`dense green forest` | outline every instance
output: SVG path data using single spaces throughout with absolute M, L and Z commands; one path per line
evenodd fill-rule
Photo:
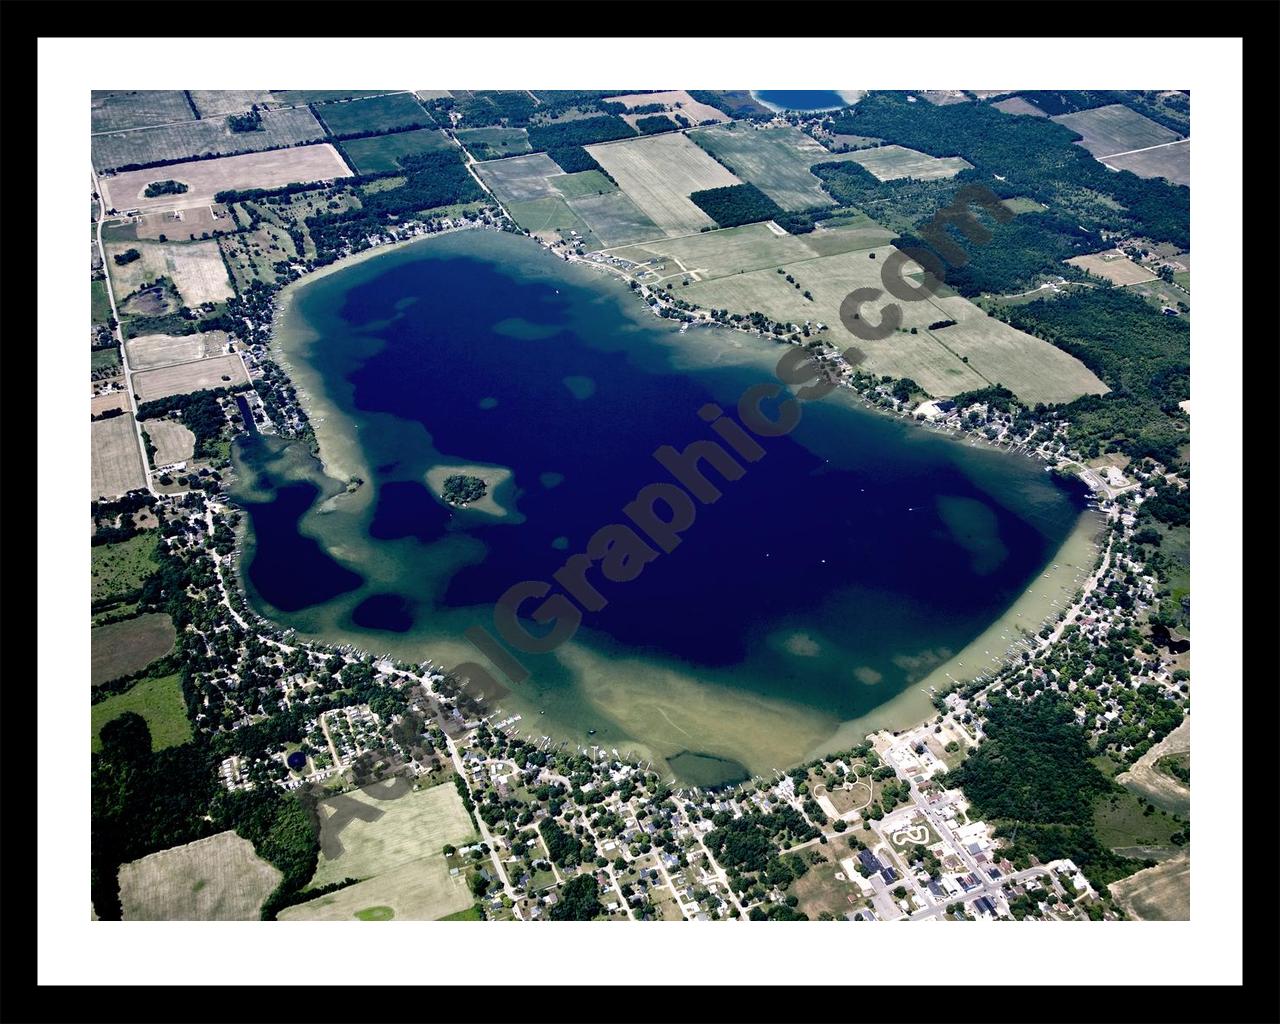
M 957 188 L 964 184 L 982 180 L 975 171 L 964 171 L 952 178 L 927 181 L 905 178 L 882 182 L 862 166 L 852 161 L 819 162 L 809 169 L 822 180 L 825 190 L 842 205 L 855 207 L 865 212 L 877 222 L 901 234 L 909 234 L 935 214 L 940 208 L 949 204 Z
M 1123 104 L 1169 129 L 1184 135 L 1190 131 L 1190 97 L 1182 92 L 1163 93 L 1156 91 L 1134 92 L 1121 92 L 1102 90 L 1037 90 L 1018 94 L 1052 116 L 1114 104 Z
M 754 185 L 746 183 L 737 185 L 693 192 L 689 198 L 722 228 L 769 220 L 781 215 L 783 211 L 771 198 Z
M 561 887 L 556 904 L 551 908 L 549 916 L 551 920 L 564 921 L 590 921 L 603 914 L 604 910 L 598 898 L 599 893 L 598 884 L 592 875 L 584 874 L 572 878 Z
M 636 128 L 642 134 L 651 134 L 673 130 L 677 127 L 670 118 L 664 115 L 640 117 L 636 121 Z
M 1089 230 L 1124 231 L 1190 248 L 1189 189 L 1160 179 L 1142 179 L 1128 171 L 1112 172 L 1074 142 L 1079 136 L 1067 128 L 1046 119 L 1010 116 L 985 104 L 963 103 L 938 106 L 926 103 L 910 103 L 902 94 L 874 93 L 828 123 L 835 133 L 876 137 L 939 156 L 959 155 L 972 163 L 980 178 L 1003 197 L 1028 196 L 1069 215 Z
M 603 169 L 591 155 L 581 146 L 558 146 L 547 149 L 548 156 L 566 173 L 573 173 L 590 170 L 597 170 L 603 173 Z
M 636 131 L 622 119 L 613 115 L 601 116 L 532 125 L 528 128 L 530 146 L 536 151 L 568 146 L 581 146 L 636 136 Z

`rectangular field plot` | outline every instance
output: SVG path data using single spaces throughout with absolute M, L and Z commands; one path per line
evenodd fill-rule
M 550 183 L 565 199 L 572 199 L 584 196 L 596 196 L 601 194 L 619 192 L 618 187 L 599 171 L 589 170 L 568 174 L 563 174 L 551 177 Z
M 1067 263 L 1121 286 L 1139 283 L 1156 279 L 1156 275 L 1146 268 L 1132 261 L 1120 249 L 1069 258 Z
M 134 237 L 145 240 L 196 240 L 204 237 L 236 232 L 237 227 L 226 206 L 218 204 L 175 210 L 147 213 L 138 218 L 133 225 Z
M 291 105 L 315 103 L 325 103 L 350 99 L 379 96 L 397 90 L 272 90 L 273 101 L 280 104 Z
M 272 93 L 268 90 L 189 90 L 188 92 L 201 118 L 222 116 L 249 111 L 254 105 L 262 106 L 274 103 Z
M 248 382 L 242 361 L 238 355 L 229 354 L 141 372 L 132 374 L 132 386 L 139 400 L 144 402 L 172 395 L 192 392 L 197 390 L 233 387 Z
M 145 719 L 150 731 L 153 751 L 189 742 L 192 735 L 179 675 L 175 674 L 159 678 L 141 680 L 123 693 L 117 694 L 91 706 L 92 751 L 101 750 L 100 730 L 110 721 L 127 712 L 135 713 Z
M 704 281 L 769 268 L 810 258 L 814 254 L 799 238 L 788 235 L 778 236 L 764 224 L 757 223 L 670 239 L 658 238 L 635 245 L 611 249 L 609 254 L 637 263 L 652 263 L 648 269 L 658 278 L 687 275 L 692 281 Z
M 451 877 L 444 857 L 438 852 L 392 869 L 383 874 L 284 910 L 278 915 L 281 921 L 437 920 L 470 908 L 474 902 L 462 873 Z
M 170 616 L 166 614 L 148 613 L 118 622 L 96 627 L 91 632 L 91 682 L 93 686 L 137 672 L 172 650 L 176 639 L 176 633 Z
M 850 157 L 882 181 L 910 178 L 918 180 L 932 180 L 951 177 L 972 166 L 961 157 L 939 158 L 897 145 L 888 145 L 854 152 Z
M 996 109 L 1012 115 L 1024 115 L 1038 117 L 1048 117 L 1047 113 L 1039 107 L 1020 96 L 1013 96 L 990 104 Z
M 91 95 L 91 131 L 95 133 L 134 129 L 192 120 L 198 117 L 181 90 L 145 90 L 141 91 L 121 90 L 94 90 Z
M 132 415 L 126 415 L 91 422 L 91 497 L 95 499 L 120 495 L 134 489 L 147 486 L 141 458 L 141 454 Z
M 1119 170 L 1128 170 L 1142 178 L 1162 177 L 1175 184 L 1190 186 L 1190 140 L 1157 147 L 1105 158 L 1106 165 Z
M 92 136 L 91 146 L 93 167 L 100 172 L 108 169 L 170 161 L 183 161 L 206 154 L 229 154 L 274 149 L 317 141 L 323 138 L 324 130 L 307 107 L 262 111 L 262 127 L 257 131 L 233 132 L 223 117 Z
M 559 196 L 558 190 L 547 180 L 551 176 L 565 173 L 546 153 L 535 153 L 476 165 L 475 170 L 503 203 L 521 202 L 551 196 Z
M 245 154 L 209 160 L 186 162 L 153 169 L 124 172 L 100 179 L 100 188 L 108 209 L 149 211 L 181 209 L 209 205 L 219 191 L 228 190 L 269 189 L 296 182 L 320 181 L 348 177 L 351 173 L 334 147 L 328 143 L 269 152 Z M 189 186 L 187 193 L 149 198 L 144 195 L 147 184 L 161 180 L 177 180 Z
M 453 146 L 443 132 L 435 129 L 421 129 L 411 131 L 346 141 L 341 145 L 360 175 L 395 170 L 400 167 L 399 158 L 408 155 L 448 148 Z
M 1180 139 L 1180 135 L 1121 104 L 1114 104 L 1056 116 L 1052 120 L 1069 128 L 1082 136 L 1078 144 L 1101 160 L 1111 155 L 1168 143 Z
M 662 231 L 623 193 L 616 190 L 601 195 L 591 194 L 568 200 L 566 205 L 586 223 L 600 245 L 620 245 L 660 236 Z M 582 172 L 588 174 L 596 174 L 599 172 Z
M 118 300 L 154 282 L 161 277 L 168 277 L 178 290 L 185 304 L 194 307 L 206 302 L 217 302 L 230 298 L 234 294 L 216 240 L 195 242 L 159 242 L 141 241 L 133 243 L 112 242 L 106 248 L 112 283 Z M 132 251 L 140 252 L 140 257 L 122 265 L 116 263 L 114 257 Z
M 629 108 L 657 103 L 663 104 L 668 112 L 678 112 L 695 124 L 709 120 L 720 122 L 729 120 L 727 115 L 714 107 L 695 100 L 684 90 L 672 90 L 663 92 L 630 94 L 606 98 L 606 102 L 619 103 Z
M 689 133 L 689 137 L 734 171 L 738 176 L 755 185 L 786 210 L 795 210 L 830 204 L 832 200 L 822 188 L 821 181 L 808 170 L 814 164 L 840 159 L 808 136 L 793 127 L 754 128 L 741 123 L 723 127 L 700 129 Z
M 684 135 L 674 133 L 586 147 L 588 152 L 647 216 L 668 236 L 697 232 L 704 227 L 715 227 L 714 221 L 687 198 L 694 192 L 742 183 L 736 177 Z
M 487 128 L 458 129 L 455 134 L 460 143 L 478 160 L 488 160 L 513 155 L 528 153 L 531 149 L 526 128 L 485 127 Z
M 405 92 L 376 97 L 318 104 L 312 108 L 330 133 L 339 137 L 349 134 L 371 132 L 386 132 L 401 128 L 434 126 L 435 122 L 412 94 Z
M 552 240 L 562 239 L 580 242 L 589 250 L 601 249 L 601 243 L 585 220 L 581 217 L 557 194 L 534 199 L 509 203 L 508 208 L 516 223 L 532 234 Z
M 228 339 L 228 334 L 222 330 L 186 335 L 174 335 L 156 334 L 139 336 L 126 341 L 125 345 L 131 368 L 135 371 L 154 368 L 213 356 L 225 353 Z
M 282 873 L 257 855 L 252 844 L 231 830 L 211 837 L 156 853 L 122 866 L 119 872 L 120 895 L 124 921 L 231 921 L 258 920 L 262 903 L 281 881 Z

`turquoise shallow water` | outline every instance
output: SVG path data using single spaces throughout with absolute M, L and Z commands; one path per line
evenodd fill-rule
M 521 710 L 528 726 L 608 746 L 636 743 L 694 782 L 795 758 L 843 720 L 864 715 L 902 691 L 990 625 L 1041 570 L 1080 516 L 1082 504 L 1028 460 L 956 444 L 834 396 L 804 406 L 800 425 L 787 436 L 758 439 L 764 454 L 732 480 L 700 465 L 720 499 L 702 504 L 673 552 L 652 550 L 634 579 L 614 583 L 592 568 L 575 594 L 554 575 L 605 524 L 630 522 L 621 511 L 646 484 L 674 479 L 652 453 L 717 437 L 698 414 L 709 402 L 732 412 L 744 390 L 771 377 L 781 346 L 709 328 L 681 334 L 652 318 L 619 283 L 555 259 L 527 238 L 475 232 L 426 241 L 311 283 L 297 293 L 285 329 L 296 333 L 290 359 L 328 404 L 321 431 L 360 471 L 364 486 L 346 496 L 301 446 L 269 437 L 247 438 L 237 449 L 250 534 L 243 569 L 249 594 L 262 612 L 309 635 L 440 662 L 476 655 L 461 637 L 473 625 L 495 632 L 492 605 L 513 583 L 541 580 L 581 611 L 581 625 L 569 644 L 548 654 L 518 654 L 531 676 L 488 693 Z M 502 516 L 445 506 L 426 483 L 429 469 L 478 466 L 502 479 L 493 494 Z M 541 602 L 523 606 L 530 632 L 546 631 L 527 619 Z

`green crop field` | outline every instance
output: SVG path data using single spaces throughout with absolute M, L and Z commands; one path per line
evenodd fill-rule
M 312 108 L 330 133 L 340 137 L 347 134 L 374 132 L 389 132 L 400 128 L 433 126 L 435 122 L 411 93 L 403 92 L 374 97 L 316 104 Z
M 731 124 L 726 126 L 699 129 L 688 133 L 690 138 L 728 167 L 740 178 L 755 185 L 787 211 L 831 204 L 832 199 L 822 188 L 822 182 L 808 170 L 812 165 L 847 158 L 830 152 L 813 139 L 793 127 L 756 128 L 746 124 Z
M 452 145 L 443 132 L 435 129 L 421 129 L 411 131 L 351 140 L 340 144 L 358 174 L 367 174 L 396 170 L 400 167 L 398 160 L 402 156 L 448 148 Z
M 581 172 L 552 176 L 550 182 L 566 200 L 586 196 L 596 196 L 603 193 L 618 192 L 618 187 L 599 171 L 590 170 Z
M 388 90 L 272 90 L 273 102 L 289 105 L 316 103 L 325 103 L 351 99 L 380 96 L 388 93 Z
M 182 693 L 180 675 L 141 680 L 126 691 L 93 705 L 91 711 L 91 746 L 95 752 L 101 749 L 99 733 L 108 722 L 127 712 L 137 713 L 145 719 L 150 730 L 153 750 L 180 745 L 191 740 L 192 733 Z
M 566 239 L 573 238 L 571 232 L 577 232 L 578 239 L 589 251 L 601 248 L 600 240 L 595 236 L 590 227 L 563 199 L 556 195 L 524 201 L 507 203 L 507 208 L 517 223 L 533 234 L 554 234 Z
M 130 599 L 142 584 L 159 567 L 154 558 L 158 542 L 158 534 L 152 530 L 137 535 L 124 542 L 92 546 L 91 551 L 91 597 L 93 602 Z
M 91 284 L 91 319 L 94 324 L 105 324 L 111 315 L 111 311 L 105 281 L 101 279 L 92 279 Z
M 570 209 L 583 220 L 601 245 L 619 245 L 661 236 L 663 232 L 623 193 L 617 190 L 601 195 L 587 195 L 567 201 Z M 594 174 L 599 172 L 582 172 L 588 174 Z
M 455 133 L 459 141 L 478 161 L 528 153 L 531 148 L 529 143 L 527 129 L 521 128 L 485 127 L 487 128 L 460 129 Z

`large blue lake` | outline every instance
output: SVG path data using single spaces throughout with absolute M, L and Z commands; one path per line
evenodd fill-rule
M 545 581 L 604 524 L 626 521 L 621 510 L 645 484 L 671 479 L 652 452 L 714 436 L 697 413 L 710 401 L 732 411 L 745 388 L 770 379 L 782 346 L 720 329 L 677 330 L 652 316 L 620 282 L 554 258 L 528 239 L 488 231 L 426 240 L 308 283 L 293 295 L 278 342 L 311 408 L 329 477 L 304 445 L 268 436 L 245 438 L 238 447 L 239 499 L 249 514 L 244 582 L 259 611 L 304 635 L 446 664 L 479 658 L 462 634 L 471 625 L 493 628 L 492 604 L 514 582 Z M 955 443 L 835 396 L 804 405 L 801 423 L 789 436 L 762 440 L 766 454 L 730 483 L 708 470 L 724 497 L 700 506 L 679 547 L 653 560 L 629 583 L 592 577 L 608 606 L 586 614 L 574 639 L 550 654 L 519 656 L 532 677 L 485 694 L 529 732 L 632 750 L 667 761 L 682 778 L 705 783 L 794 763 L 847 720 L 865 716 L 924 678 L 997 619 L 1049 563 L 1081 515 L 1082 503 L 1029 460 Z M 493 511 L 452 509 L 427 484 L 428 473 L 478 466 L 495 480 Z
M 813 111 L 836 109 L 848 105 L 838 92 L 827 90 L 757 90 L 752 93 L 760 101 L 782 110 Z

